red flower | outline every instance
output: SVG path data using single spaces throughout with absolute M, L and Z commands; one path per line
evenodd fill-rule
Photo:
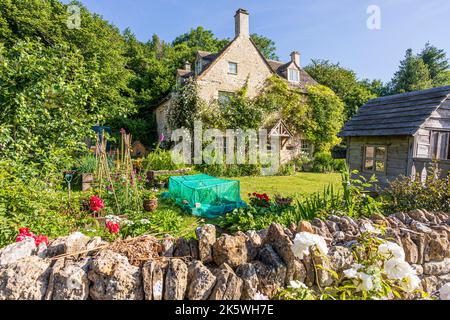
M 108 221 L 106 224 L 106 226 L 110 233 L 117 234 L 119 233 L 120 229 L 120 225 L 117 223 L 111 222 L 113 221 Z
M 19 230 L 19 234 L 16 238 L 16 242 L 20 242 L 28 238 L 31 238 L 35 240 L 35 244 L 37 248 L 43 241 L 47 247 L 48 243 L 48 237 L 44 235 L 41 235 L 37 236 L 33 233 L 29 231 L 29 228 L 20 228 Z
M 104 208 L 104 201 L 100 198 L 96 196 L 91 196 L 90 201 L 90 207 L 91 211 L 97 212 Z

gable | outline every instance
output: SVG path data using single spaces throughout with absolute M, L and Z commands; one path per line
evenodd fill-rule
M 248 95 L 251 97 L 256 95 L 263 86 L 266 79 L 274 73 L 262 55 L 253 43 L 248 37 L 237 37 L 221 52 L 215 60 L 208 65 L 198 77 L 197 81 L 199 85 L 199 94 L 203 99 L 208 100 L 215 97 L 216 93 L 212 91 L 234 92 L 242 88 L 248 80 Z M 237 74 L 228 74 L 228 62 L 237 63 Z

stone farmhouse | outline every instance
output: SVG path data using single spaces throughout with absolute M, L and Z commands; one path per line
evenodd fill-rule
M 198 85 L 199 97 L 207 102 L 224 99 L 240 89 L 248 82 L 248 97 L 255 97 L 263 87 L 267 78 L 275 74 L 286 80 L 292 88 L 296 88 L 306 93 L 306 85 L 313 85 L 317 82 L 309 76 L 301 67 L 300 53 L 293 51 L 288 62 L 283 62 L 266 59 L 251 39 L 249 25 L 249 13 L 243 9 L 238 9 L 235 15 L 235 38 L 218 53 L 211 53 L 203 51 L 197 51 L 194 67 L 188 61 L 184 68 L 177 71 L 177 83 L 180 84 L 188 78 L 194 78 Z M 276 135 L 281 138 L 281 163 L 286 162 L 303 151 L 311 155 L 313 146 L 300 134 L 294 138 L 280 117 L 274 126 L 268 128 L 269 136 Z M 167 119 L 171 96 L 166 97 L 155 110 L 158 134 L 164 133 L 168 137 L 170 132 Z

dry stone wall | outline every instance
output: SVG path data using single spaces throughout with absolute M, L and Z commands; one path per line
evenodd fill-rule
M 212 225 L 206 225 L 197 229 L 197 239 L 173 238 L 169 236 L 162 240 L 147 236 L 119 241 L 109 245 L 97 237 L 90 238 L 80 233 L 52 240 L 45 250 L 35 248 L 33 241 L 25 241 L 13 244 L 0 250 L 0 299 L 71 300 L 109 300 L 114 299 L 145 300 L 251 300 L 264 295 L 270 298 L 281 288 L 289 284 L 291 280 L 298 280 L 313 288 L 329 286 L 341 279 L 343 270 L 348 269 L 354 261 L 351 249 L 361 231 L 374 224 L 386 226 L 386 233 L 383 237 L 388 238 L 403 247 L 407 260 L 415 269 L 420 277 L 422 289 L 431 294 L 450 281 L 450 216 L 446 213 L 431 213 L 420 209 L 409 213 L 399 213 L 388 216 L 354 220 L 348 217 L 331 216 L 325 221 L 314 219 L 311 223 L 304 221 L 287 229 L 275 223 L 265 230 L 216 236 L 216 228 Z M 312 254 L 300 260 L 293 255 L 291 248 L 295 232 L 316 233 L 325 239 L 329 248 L 328 258 Z M 334 270 L 341 277 L 337 280 L 329 274 L 328 269 Z M 325 268 L 314 268 L 313 263 L 321 265 Z

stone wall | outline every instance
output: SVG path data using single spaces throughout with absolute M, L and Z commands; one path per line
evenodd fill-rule
M 353 262 L 353 256 L 350 249 L 363 228 L 368 228 L 368 223 L 387 226 L 384 237 L 396 242 L 404 248 L 407 262 L 413 265 L 421 279 L 421 287 L 429 293 L 433 293 L 450 280 L 449 213 L 430 213 L 419 209 L 408 214 L 398 213 L 384 218 L 362 219 L 354 220 L 348 217 L 331 216 L 326 222 L 315 218 L 311 223 L 304 221 L 288 229 L 274 223 L 266 230 L 216 236 L 216 228 L 210 224 L 197 229 L 197 239 L 173 238 L 167 235 L 162 241 L 150 236 L 117 241 L 109 245 L 97 237 L 90 238 L 80 233 L 52 240 L 47 248 L 36 248 L 33 240 L 26 240 L 9 246 L 0 251 L 0 299 L 45 299 L 49 300 L 82 299 L 108 300 L 117 299 L 178 300 L 182 299 L 199 300 L 251 300 L 263 295 L 272 297 L 278 289 L 287 285 L 292 280 L 299 280 L 312 288 L 328 286 L 337 280 L 326 269 L 314 268 L 313 262 L 335 271 L 342 277 L 342 271 L 350 267 Z M 294 236 L 297 231 L 316 233 L 325 238 L 329 248 L 328 259 L 312 254 L 301 260 L 294 257 L 291 248 Z

